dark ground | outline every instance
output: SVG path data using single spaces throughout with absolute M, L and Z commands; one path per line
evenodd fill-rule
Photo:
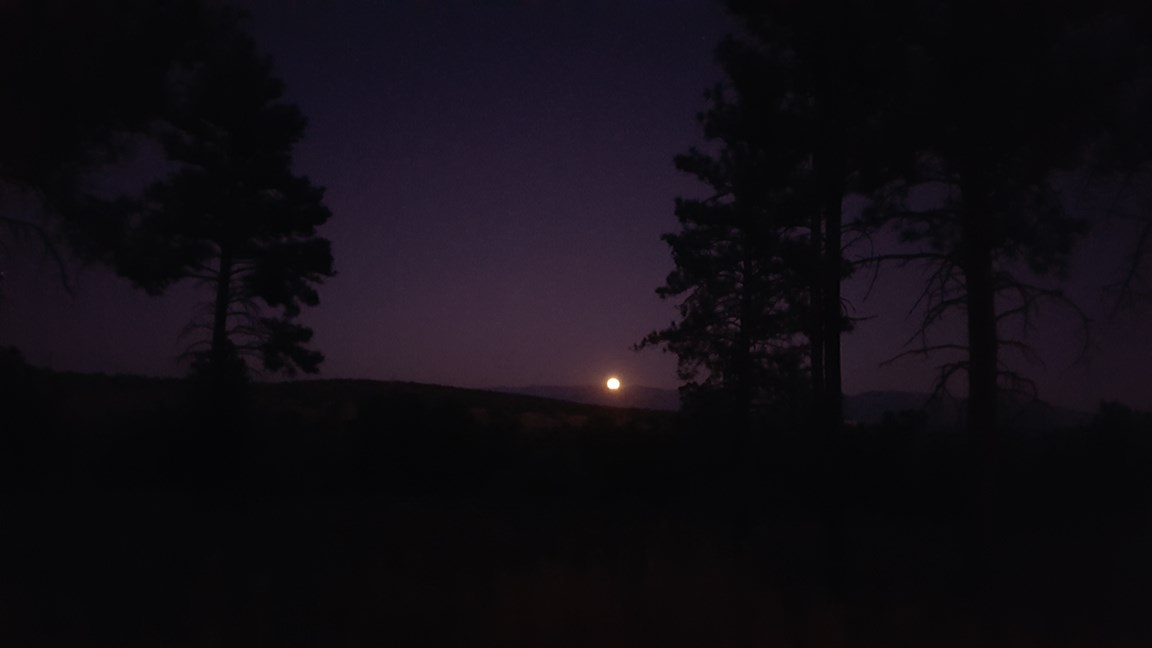
M 1000 490 L 982 518 L 988 520 L 984 558 L 973 561 L 961 447 L 955 435 L 919 432 L 907 418 L 852 431 L 846 460 L 830 488 L 803 441 L 782 431 L 733 461 L 717 441 L 722 431 L 693 432 L 670 413 L 585 406 L 519 396 L 399 383 L 325 381 L 255 386 L 244 426 L 219 426 L 180 381 L 53 374 L 10 367 L 6 381 L 0 574 L 0 645 L 9 646 L 1105 646 L 1152 646 L 1149 468 L 1152 429 L 1146 416 L 1105 408 L 1089 428 L 1010 437 Z M 830 550 L 828 519 L 843 519 L 842 552 Z M 826 501 L 836 501 L 842 516 L 827 516 Z

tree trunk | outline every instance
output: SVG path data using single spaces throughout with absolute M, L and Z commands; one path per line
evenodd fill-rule
M 737 354 L 737 404 L 740 409 L 739 414 L 740 433 L 742 437 L 750 433 L 753 385 L 752 356 L 753 337 L 751 328 L 757 316 L 753 311 L 753 260 L 752 237 L 746 226 L 743 238 L 743 257 L 741 265 L 742 281 L 740 288 L 740 325 Z
M 226 375 L 231 358 L 231 352 L 227 329 L 228 311 L 231 299 L 232 261 L 231 253 L 225 248 L 220 254 L 218 271 L 216 281 L 213 320 L 210 348 L 209 373 L 214 381 L 219 382 Z
M 810 304 L 808 316 L 809 322 L 810 366 L 812 390 L 813 422 L 818 424 L 823 419 L 825 408 L 825 349 L 824 320 L 822 316 L 823 294 L 823 283 L 821 279 L 821 264 L 823 240 L 822 214 L 816 209 L 811 219 L 811 252 L 812 264 L 809 291 Z
M 825 169 L 825 183 L 822 197 L 824 220 L 826 230 L 822 274 L 824 283 L 822 316 L 824 333 L 824 393 L 825 401 L 824 424 L 828 433 L 835 434 L 843 422 L 842 405 L 841 340 L 842 319 L 841 298 L 843 180 L 843 165 L 836 160 L 830 160 Z
M 967 428 L 970 438 L 976 445 L 980 455 L 987 456 L 996 433 L 997 415 L 998 336 L 996 322 L 995 297 L 991 242 L 994 224 L 988 212 L 982 186 L 976 171 L 966 170 L 961 182 L 963 200 L 962 219 L 962 261 L 961 268 L 965 281 L 967 308 L 967 334 L 969 350 Z
M 826 584 L 829 594 L 837 598 L 842 595 L 848 569 L 843 498 L 844 478 L 842 426 L 841 359 L 840 346 L 842 314 L 840 299 L 841 295 L 842 213 L 845 162 L 839 142 L 834 134 L 838 132 L 835 108 L 824 105 L 821 116 L 824 135 L 814 167 L 819 194 L 817 213 L 823 221 L 824 231 L 822 253 L 818 258 L 818 280 L 822 285 L 818 316 L 823 336 L 823 401 L 816 424 L 822 437 L 823 513 L 827 545 Z
M 962 213 L 961 270 L 964 278 L 967 307 L 968 376 L 967 431 L 971 452 L 971 487 L 966 534 L 968 571 L 972 580 L 971 592 L 977 602 L 981 634 L 988 635 L 994 631 L 998 612 L 991 595 L 996 571 L 995 567 L 993 523 L 996 498 L 996 476 L 998 460 L 997 413 L 998 340 L 995 304 L 996 289 L 992 264 L 993 217 L 989 211 L 987 190 L 977 165 L 970 163 L 961 168 Z

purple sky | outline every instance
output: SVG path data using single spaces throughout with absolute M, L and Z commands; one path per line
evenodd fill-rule
M 702 90 L 720 79 L 711 51 L 730 24 L 710 0 L 645 2 L 465 1 L 431 2 L 248 0 L 253 32 L 309 120 L 308 139 L 297 148 L 297 168 L 325 186 L 334 217 L 321 233 L 333 241 L 338 276 L 321 288 L 322 305 L 305 316 L 327 358 L 322 376 L 405 380 L 467 386 L 591 383 L 617 373 L 628 384 L 675 387 L 674 358 L 656 351 L 634 353 L 629 348 L 649 330 L 670 323 L 676 313 L 653 293 L 673 264 L 659 234 L 675 229 L 673 197 L 700 193 L 700 187 L 674 170 L 671 157 L 702 141 L 694 116 L 703 106 Z M 6 268 L 5 302 L 0 310 L 0 343 L 19 346 L 33 363 L 65 370 L 178 374 L 179 332 L 198 301 L 194 288 L 185 285 L 158 299 L 146 297 L 102 271 L 74 266 L 75 296 L 64 294 L 48 260 L 24 250 Z M 1020 367 L 1036 379 L 1046 400 L 1087 409 L 1104 397 L 1152 410 L 1152 339 L 1134 317 L 1095 325 L 1095 348 L 1086 361 L 1073 365 L 1078 332 L 1066 317 L 1047 316 L 1033 337 L 1047 365 Z M 857 314 L 878 315 L 845 339 L 845 391 L 931 388 L 932 364 L 912 360 L 881 370 L 877 363 L 899 351 L 912 326 L 904 316 L 916 293 L 917 271 L 886 274 Z M 1123 233 L 1088 244 L 1074 269 L 1080 280 L 1068 289 L 1094 316 L 1103 317 L 1098 291 L 1124 240 Z M 848 297 L 862 296 L 862 281 L 847 288 Z

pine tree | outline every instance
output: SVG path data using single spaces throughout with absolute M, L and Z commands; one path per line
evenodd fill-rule
M 842 205 L 850 193 L 868 193 L 902 174 L 913 154 L 894 127 L 905 118 L 900 91 L 907 72 L 906 3 L 895 3 L 878 10 L 872 3 L 848 1 L 804 3 L 777 1 L 729 0 L 728 9 L 742 21 L 743 36 L 726 39 L 717 52 L 733 99 L 730 106 L 717 106 L 706 117 L 705 130 L 730 153 L 745 147 L 761 157 L 729 155 L 730 164 L 720 170 L 731 176 L 743 173 L 744 191 L 758 229 L 789 243 L 789 290 L 783 294 L 779 285 L 769 288 L 788 301 L 793 323 L 807 342 L 806 376 L 815 420 L 826 434 L 835 434 L 842 421 L 841 334 L 850 328 L 841 297 L 841 283 L 850 276 L 853 265 L 845 261 L 843 233 L 861 228 L 862 223 L 845 224 Z M 804 284 L 803 294 L 795 292 L 795 282 Z M 708 178 L 702 178 L 716 189 L 722 185 Z
M 647 336 L 639 346 L 661 346 L 676 354 L 690 403 L 710 402 L 736 415 L 732 423 L 744 433 L 782 415 L 795 419 L 806 398 L 804 330 L 808 322 L 807 287 L 815 266 L 809 261 L 807 242 L 797 231 L 804 195 L 792 184 L 805 182 L 802 164 L 789 157 L 790 124 L 759 120 L 760 102 L 775 103 L 780 97 L 741 95 L 732 99 L 722 85 L 706 93 L 710 108 L 698 117 L 706 135 L 719 149 L 711 153 L 695 149 L 675 159 L 677 168 L 696 177 L 709 188 L 707 199 L 677 199 L 676 212 L 682 230 L 662 237 L 670 246 L 676 267 L 657 294 L 666 299 L 679 299 L 680 320 Z M 742 71 L 765 62 L 740 58 L 742 50 L 730 43 L 724 50 L 733 70 Z M 738 90 L 766 91 L 762 85 Z
M 247 373 L 253 359 L 266 371 L 315 373 L 324 356 L 307 347 L 313 332 L 297 320 L 303 306 L 315 306 L 319 300 L 316 285 L 333 274 L 330 244 L 315 232 L 331 215 L 323 201 L 323 189 L 291 171 L 293 147 L 303 134 L 305 121 L 299 109 L 283 101 L 283 84 L 273 75 L 270 63 L 260 57 L 249 39 L 239 36 L 211 44 L 198 65 L 181 70 L 176 80 L 183 98 L 169 117 L 164 149 L 176 170 L 147 189 L 143 201 L 127 205 L 130 216 L 124 223 L 123 241 L 115 260 L 118 271 L 149 292 L 158 293 L 179 280 L 199 280 L 212 295 L 203 313 L 189 328 L 208 333 L 190 347 L 195 366 L 217 382 L 227 382 Z
M 1054 172 L 1089 166 L 1088 145 L 1108 134 L 1106 116 L 1122 82 L 1110 68 L 1094 25 L 1107 7 L 1070 3 L 919 2 L 916 35 L 919 73 L 909 99 L 918 117 L 906 121 L 906 135 L 919 153 L 916 168 L 879 203 L 906 242 L 920 245 L 918 250 L 892 257 L 926 259 L 933 264 L 932 281 L 925 287 L 923 328 L 929 327 L 953 312 L 964 313 L 967 343 L 924 346 L 909 352 L 920 354 L 938 350 L 960 350 L 963 360 L 943 366 L 942 379 L 965 370 L 968 384 L 968 426 L 970 437 L 990 453 L 998 421 L 998 403 L 1003 382 L 1020 382 L 1020 377 L 1006 369 L 1002 356 L 1005 349 L 1029 352 L 1023 339 L 1005 337 L 1005 326 L 1012 318 L 1028 318 L 1045 298 L 1065 301 L 1058 285 L 1077 239 L 1085 233 L 1084 223 L 1064 210 L 1052 181 Z M 908 195 L 931 185 L 939 199 L 913 207 Z M 1033 278 L 1055 279 L 1043 286 Z
M 196 0 L 75 2 L 70 0 L 11 0 L 0 4 L 0 254 L 8 240 L 36 240 L 57 262 L 66 285 L 61 245 L 67 244 L 86 257 L 108 253 L 98 245 L 109 242 L 91 217 L 88 186 L 92 176 L 123 158 L 134 140 L 148 137 L 154 123 L 163 118 L 168 92 L 168 74 L 178 62 L 187 63 L 195 48 L 191 45 L 216 39 L 219 11 Z

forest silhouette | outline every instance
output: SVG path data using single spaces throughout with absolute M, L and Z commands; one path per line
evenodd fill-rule
M 1143 645 L 1152 640 L 1151 601 L 1152 415 L 1106 401 L 1086 420 L 1026 424 L 1041 396 L 1011 357 L 1030 355 L 1028 332 L 1051 304 L 1086 317 L 1064 291 L 1071 256 L 1102 216 L 1068 211 L 1056 177 L 1068 173 L 1125 201 L 1147 180 L 1152 153 L 1152 54 L 1144 36 L 1150 9 L 1124 2 L 898 0 L 892 3 L 725 0 L 738 28 L 715 49 L 721 74 L 697 116 L 703 142 L 672 161 L 705 192 L 674 202 L 679 229 L 665 235 L 672 270 L 656 293 L 678 307 L 678 319 L 636 343 L 677 357 L 681 404 L 678 412 L 620 408 L 433 385 L 340 379 L 274 380 L 319 372 L 324 359 L 300 315 L 317 305 L 339 258 L 322 232 L 332 214 L 321 187 L 292 168 L 307 122 L 235 10 L 214 1 L 16 1 L 0 7 L 0 187 L 21 200 L 0 199 L 0 253 L 17 246 L 42 250 L 68 279 L 65 256 L 106 268 L 151 296 L 188 282 L 204 300 L 182 334 L 188 377 L 167 379 L 60 372 L 31 366 L 15 347 L 0 347 L 0 468 L 6 552 L 0 563 L 0 641 L 11 646 L 89 645 L 782 645 Z M 958 416 L 943 427 L 922 408 L 889 410 L 878 422 L 845 418 L 842 359 L 858 321 L 842 286 L 868 273 L 878 282 L 911 269 L 922 271 L 917 334 L 891 358 L 940 358 L 932 403 L 956 403 Z M 1145 211 L 1127 253 L 1116 261 L 1115 305 L 1147 309 L 1152 212 Z M 154 144 L 164 163 L 137 191 L 109 197 L 92 182 L 140 140 Z M 944 321 L 963 321 L 963 340 L 937 339 Z

